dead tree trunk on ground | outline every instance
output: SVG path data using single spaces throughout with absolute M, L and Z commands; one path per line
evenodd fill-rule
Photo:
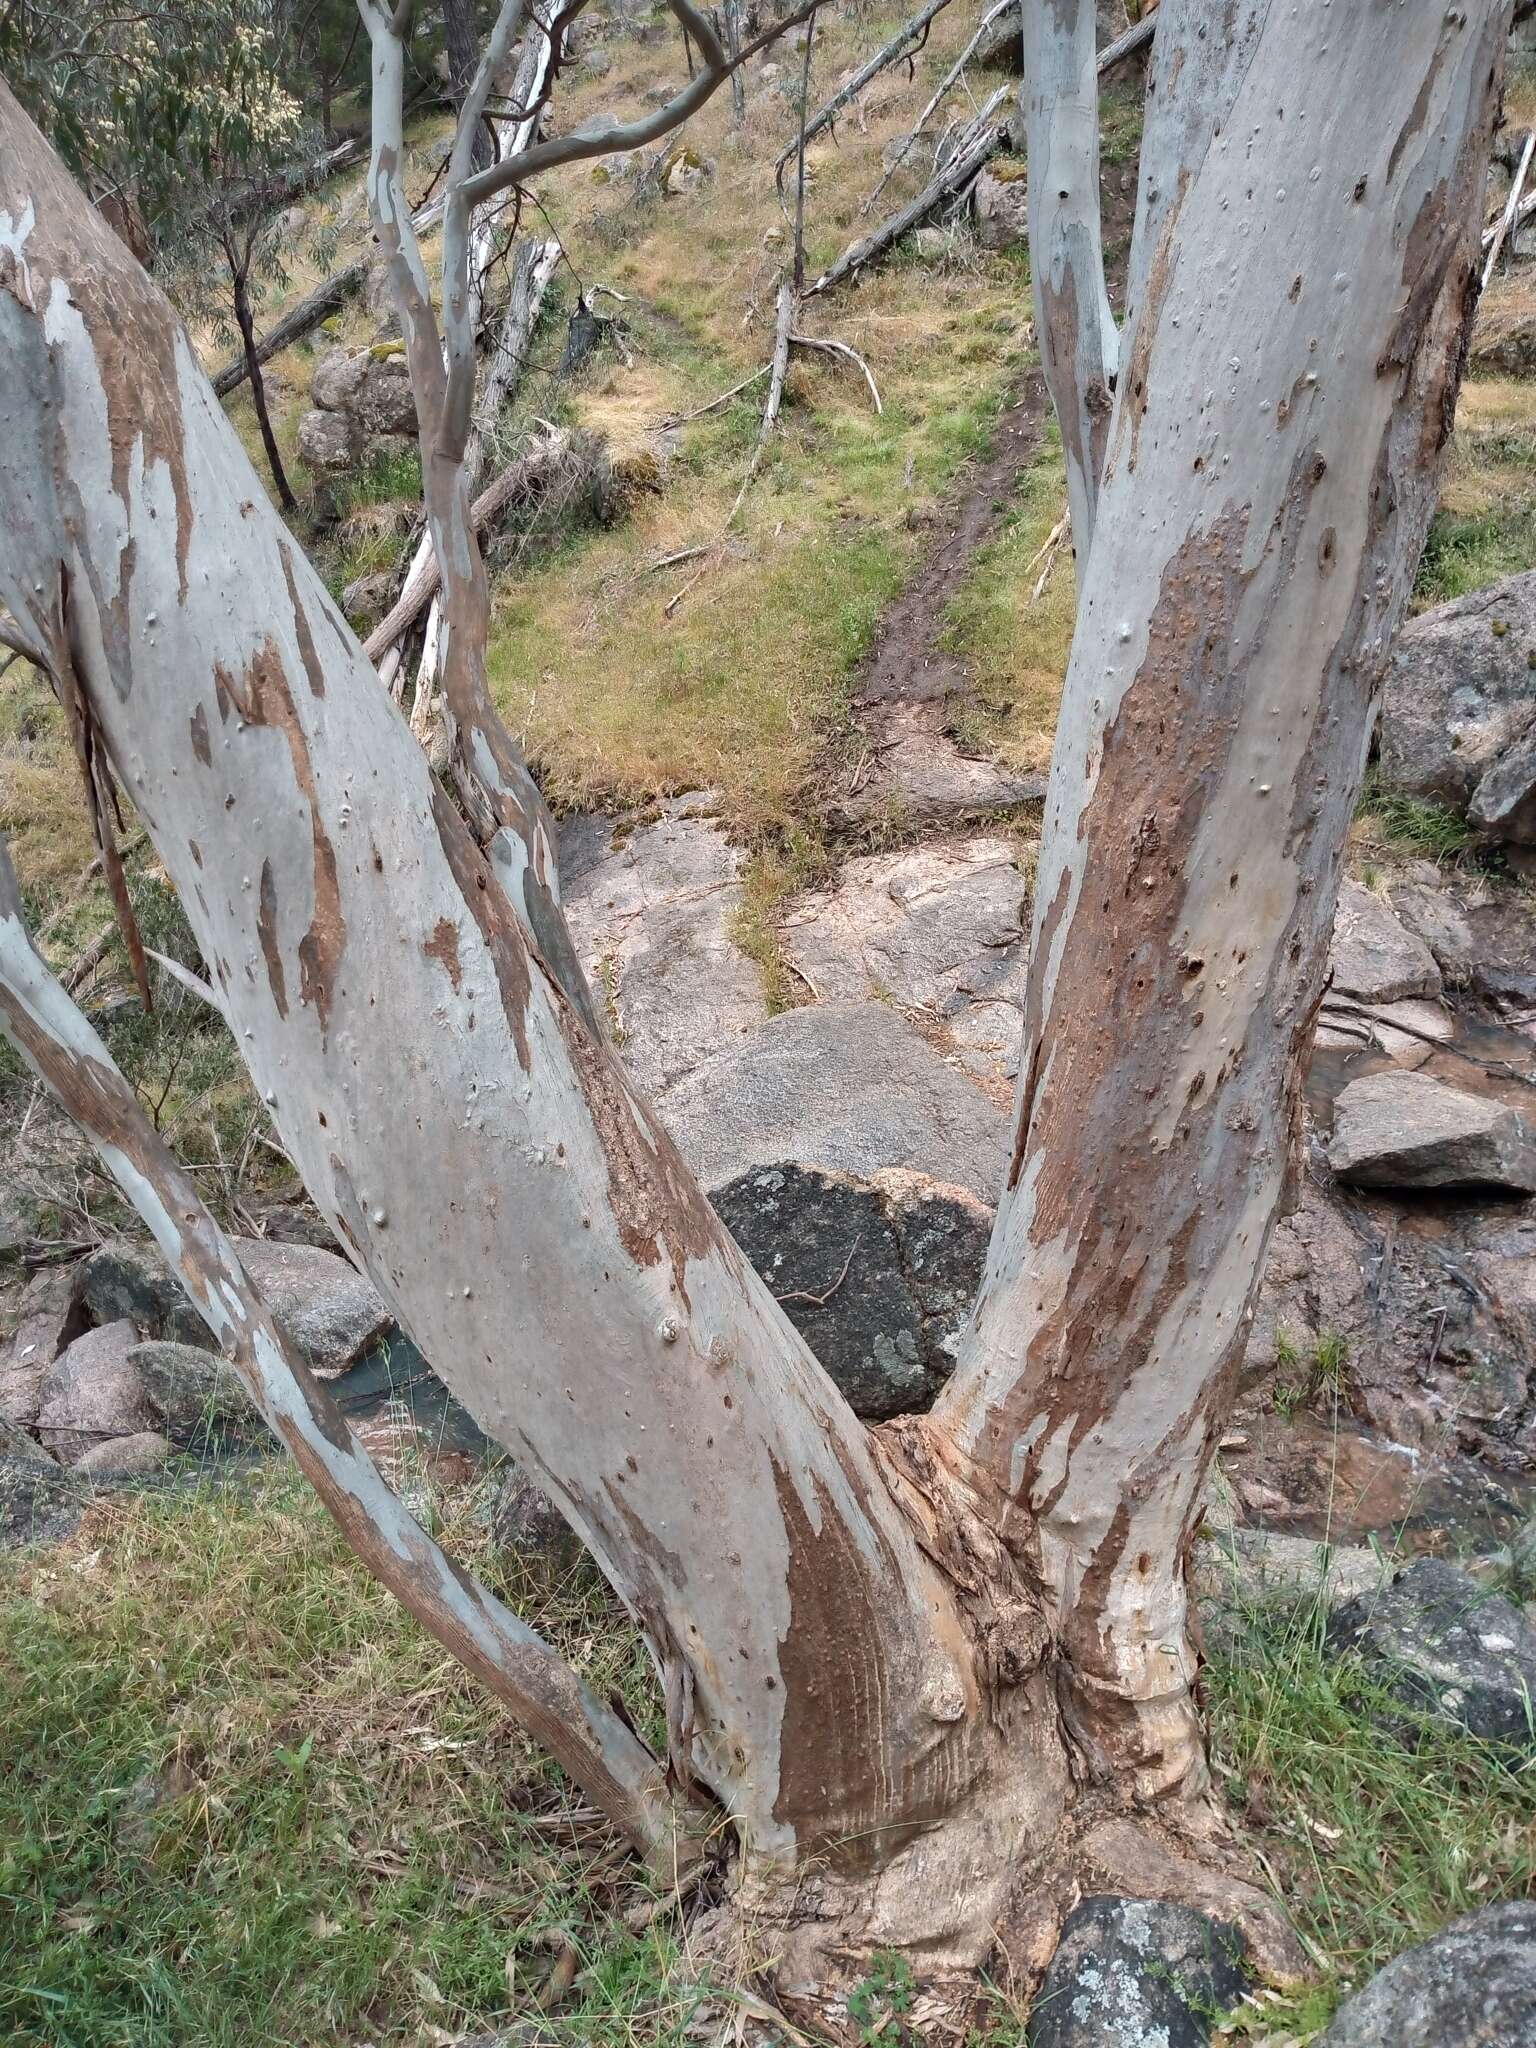
M 599 1029 L 564 937 L 543 810 L 483 688 L 484 593 L 458 467 L 471 416 L 454 380 L 466 343 L 450 303 L 447 363 L 409 242 L 393 251 L 423 423 L 435 546 L 445 564 L 457 807 L 439 786 L 324 588 L 269 505 L 171 310 L 0 87 L 0 343 L 5 360 L 0 596 L 34 658 L 83 702 L 180 895 L 255 1083 L 319 1207 L 470 1412 L 548 1488 L 645 1631 L 667 1698 L 667 1763 L 684 1799 L 716 1806 L 738 1847 L 737 1913 L 768 1922 L 784 1989 L 817 2007 L 886 1946 L 907 1951 L 937 2006 L 999 1947 L 1025 1975 L 1042 1957 L 1074 1880 L 1210 1899 L 1233 1854 L 1207 1789 L 1182 1567 L 1274 1220 L 1372 702 L 1427 524 L 1475 292 L 1482 187 L 1509 0 L 1436 11 L 1253 3 L 1259 26 L 1227 123 L 1243 149 L 1208 148 L 1176 195 L 1124 358 L 1046 807 L 1016 1137 L 984 1284 L 955 1376 L 934 1415 L 863 1429 L 733 1244 Z M 194 1207 L 163 1194 L 89 1091 L 94 1053 L 54 998 L 42 1036 L 13 917 L 1 912 L 6 1025 L 128 1168 L 122 1178 L 195 1291 L 208 1292 Z M 655 1761 L 631 1750 L 609 1765 L 642 1842 Z M 596 129 L 531 147 L 511 177 L 620 145 Z M 1163 0 L 1159 39 L 1197 39 L 1206 0 Z M 376 147 L 375 207 L 398 220 L 388 121 Z M 727 75 L 688 10 L 705 66 L 673 120 Z M 1254 1896 L 1225 1877 L 1229 1908 L 1256 1925 Z M 496 165 L 463 185 L 467 207 L 488 196 Z

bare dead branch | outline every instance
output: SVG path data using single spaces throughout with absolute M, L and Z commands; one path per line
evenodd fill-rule
M 809 142 L 833 125 L 840 114 L 882 70 L 903 59 L 913 57 L 924 47 L 931 22 L 950 0 L 929 0 L 927 4 L 908 20 L 804 126 L 805 141 Z M 783 169 L 795 155 L 798 145 L 798 137 L 782 150 L 775 163 L 775 178 L 781 180 Z M 1016 0 L 1002 0 L 1003 5 L 1016 4 Z
M 791 346 L 832 354 L 850 361 L 863 375 L 870 391 L 876 414 L 883 415 L 883 402 L 875 379 L 867 360 L 848 343 L 838 340 L 793 333 L 789 337 Z
M 1482 289 L 1487 289 L 1505 242 L 1520 214 L 1522 194 L 1536 148 L 1536 129 L 1528 134 L 1511 186 L 1509 195 L 1489 246 L 1481 280 Z
M 1000 87 L 989 98 L 974 123 L 964 132 L 949 160 L 921 192 L 878 225 L 869 235 L 851 244 L 829 269 L 805 290 L 807 298 L 832 290 L 885 253 L 940 205 L 963 192 L 984 164 L 1002 148 L 1008 124 L 995 118 L 1009 95 L 1008 87 Z

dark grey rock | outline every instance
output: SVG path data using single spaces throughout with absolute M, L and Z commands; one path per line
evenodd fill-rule
M 1337 1097 L 1327 1159 L 1338 1178 L 1360 1185 L 1406 1189 L 1500 1188 L 1514 1192 L 1536 1192 L 1536 1130 L 1515 1111 L 1488 1097 L 1470 1095 L 1417 1073 L 1382 1071 L 1349 1083 Z
M 76 1461 L 72 1469 L 79 1477 L 123 1479 L 141 1477 L 162 1471 L 176 1449 L 167 1437 L 157 1431 L 147 1431 L 108 1440 L 95 1446 Z
M 1388 1586 L 1339 1608 L 1329 1627 L 1329 1640 L 1338 1651 L 1350 1650 L 1408 1706 L 1442 1715 L 1483 1739 L 1536 1749 L 1536 1632 L 1512 1604 L 1442 1559 L 1424 1558 L 1396 1575 Z
M 1067 1919 L 1058 1949 L 1030 2012 L 1030 2048 L 1205 2048 L 1215 2016 L 1238 2001 L 1249 1987 L 1237 1930 L 1188 1907 L 1105 1896 L 1085 1898 Z
M 1528 571 L 1436 608 L 1411 621 L 1398 636 L 1385 687 L 1379 723 L 1380 769 L 1388 785 L 1465 811 L 1482 779 L 1512 745 L 1536 728 L 1536 677 L 1530 662 L 1536 647 L 1536 571 Z
M 561 1576 L 571 1571 L 585 1555 L 584 1546 L 548 1495 L 516 1463 L 509 1463 L 490 1507 L 490 1531 L 495 1547 Z
M 127 1353 L 130 1364 L 137 1370 L 158 1427 L 179 1450 L 196 1450 L 232 1439 L 262 1434 L 261 1420 L 237 1375 L 220 1355 L 190 1346 L 159 1339 L 136 1345 Z
M 120 1319 L 131 1321 L 142 1334 L 154 1334 L 193 1344 L 207 1341 L 206 1327 L 188 1300 L 183 1289 L 152 1244 L 123 1238 L 103 1245 L 82 1263 L 79 1285 L 82 1302 L 95 1322 L 104 1323 Z
M 753 1169 L 710 1198 L 738 1242 L 857 1414 L 872 1420 L 928 1407 L 942 1382 L 925 1363 L 920 1317 L 903 1276 L 899 1241 L 873 1185 L 785 1165 Z
M 0 1549 L 18 1545 L 62 1541 L 73 1529 L 85 1504 L 86 1492 L 72 1474 L 34 1449 L 33 1455 L 17 1455 L 0 1448 Z
M 722 1187 L 750 1169 L 791 1158 L 809 1169 L 868 1177 L 886 1168 L 903 1167 L 961 1187 L 985 1200 L 996 1198 L 1006 1162 L 1008 1118 L 976 1085 L 950 1065 L 887 1003 L 865 1002 L 796 1008 L 771 1019 L 738 1048 L 709 1060 L 659 1096 L 659 1107 L 681 1150 L 708 1187 Z
M 1473 794 L 1467 813 L 1469 823 L 1490 840 L 1526 846 L 1536 845 L 1536 726 L 1513 743 L 1484 775 Z M 1531 676 L 1532 692 L 1536 696 L 1536 675 Z
M 1529 2048 L 1536 2039 L 1536 1903 L 1525 1901 L 1489 1906 L 1454 1922 L 1433 1938 L 1400 1954 L 1338 2012 L 1317 2048 Z
M 372 630 L 385 616 L 393 601 L 397 579 L 392 571 L 382 570 L 360 576 L 348 584 L 342 592 L 342 605 L 349 621 L 359 633 Z
M 972 187 L 971 200 L 978 244 L 985 249 L 1003 250 L 1028 246 L 1028 187 L 1022 169 L 1009 162 L 984 166 Z
M 408 365 L 403 353 L 367 360 L 361 383 L 348 409 L 370 434 L 413 435 L 417 429 L 416 412 Z
M 50 1367 L 44 1382 L 36 1429 L 41 1442 L 66 1462 L 73 1464 L 99 1444 L 110 1439 L 137 1434 L 153 1427 L 154 1421 L 143 1383 L 128 1357 L 138 1338 L 132 1322 L 121 1320 L 90 1330 L 74 1340 Z

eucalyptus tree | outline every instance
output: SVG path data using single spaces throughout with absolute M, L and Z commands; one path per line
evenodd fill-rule
M 465 257 L 475 210 L 561 164 L 656 140 L 710 97 L 733 63 L 690 0 L 669 0 L 704 60 L 668 106 L 632 121 L 590 123 L 475 168 L 471 131 L 517 24 L 511 0 L 489 36 L 448 169 L 442 283 L 434 295 L 399 184 L 405 8 L 363 0 L 375 81 L 372 204 L 396 289 L 421 421 L 426 503 L 443 579 L 448 767 L 435 777 L 326 590 L 267 502 L 167 303 L 96 217 L 8 93 L 0 98 L 0 474 L 9 515 L 0 546 L 7 633 L 50 673 L 86 743 L 115 766 L 184 902 L 229 1025 L 316 1203 L 457 1395 L 553 1496 L 637 1621 L 666 1700 L 666 1753 L 657 1755 L 381 1497 L 339 1421 L 308 1395 L 251 1285 L 0 901 L 0 1020 L 96 1141 L 362 1553 L 501 1694 L 635 1845 L 670 1868 L 724 1845 L 735 1925 L 777 1957 L 780 1991 L 826 2016 L 874 1947 L 910 1956 L 934 2031 L 996 1950 L 1021 1975 L 1043 1962 L 1074 1883 L 1192 1899 L 1241 1917 L 1273 1964 L 1287 1952 L 1211 1799 L 1184 1567 L 1287 1175 L 1345 839 L 1384 663 L 1428 524 L 1475 298 L 1482 193 L 1511 0 L 1411 8 L 1385 1 L 1163 0 L 1151 79 L 1128 330 L 1115 339 L 1107 425 L 1083 440 L 1094 502 L 1040 851 L 1014 1140 L 985 1276 L 952 1381 L 932 1414 L 863 1428 L 727 1234 L 606 1036 L 563 923 L 553 831 L 485 682 L 486 591 L 462 480 L 474 382 Z M 1079 211 L 1092 137 L 1086 83 L 1032 113 L 1032 154 Z M 1092 230 L 1036 252 L 1060 302 L 1100 319 Z M 1086 0 L 1030 0 L 1032 49 L 1067 77 Z M 1088 357 L 1060 347 L 1052 384 L 1069 416 Z

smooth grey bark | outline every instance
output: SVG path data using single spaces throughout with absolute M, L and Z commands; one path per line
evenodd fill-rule
M 1146 1798 L 1204 1782 L 1181 1563 L 1240 1357 L 1286 1172 L 1343 855 L 1377 692 L 1432 512 L 1476 290 L 1479 221 L 1508 4 L 1417 10 L 1370 6 L 1308 10 L 1257 0 L 1241 81 L 1165 55 L 1199 42 L 1206 0 L 1163 0 L 1158 32 L 1169 82 L 1158 118 L 1197 133 L 1217 109 L 1173 106 L 1178 93 L 1216 94 L 1224 125 L 1166 207 L 1115 409 L 1051 772 L 1031 946 L 1014 1156 L 972 1325 L 935 1422 L 969 1451 L 1037 1553 L 1068 1657 L 1076 1715 L 1108 1758 L 1131 1763 Z
M 1098 83 L 1094 0 L 1023 0 L 1024 73 L 1020 99 L 1027 140 L 1031 275 L 1040 361 L 1061 429 L 1074 548 L 1081 572 L 1091 548 L 1100 474 L 1108 433 L 1120 344 L 1105 283 L 1100 210 Z

